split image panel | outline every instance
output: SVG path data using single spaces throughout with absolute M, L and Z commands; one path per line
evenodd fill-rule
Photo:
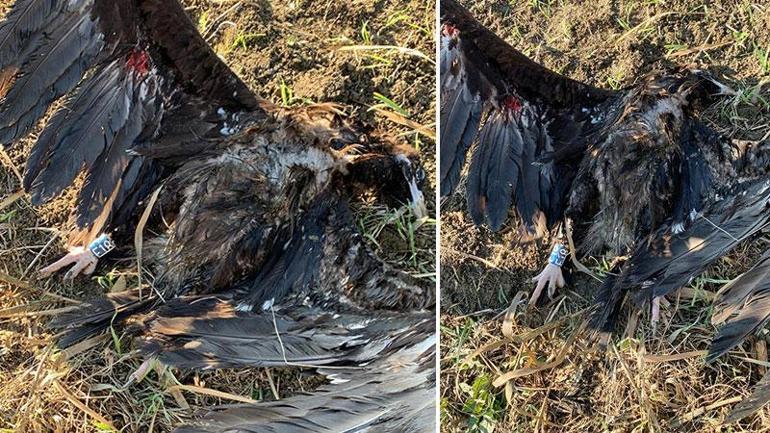
M 587 432 L 674 431 L 679 432 L 760 431 L 767 426 L 767 347 L 765 336 L 767 272 L 763 231 L 768 217 L 766 58 L 768 10 L 766 4 L 675 1 L 623 2 L 502 2 L 441 0 L 440 113 L 441 431 Z

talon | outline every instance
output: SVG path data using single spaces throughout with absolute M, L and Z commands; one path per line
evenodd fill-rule
M 63 277 L 63 280 L 70 282 L 74 281 L 75 277 L 73 270 L 74 269 L 71 269 L 65 273 Z
M 39 271 L 40 276 L 44 278 L 48 277 L 54 273 L 70 265 L 74 265 L 66 273 L 63 278 L 70 281 L 82 273 L 87 275 L 93 273 L 98 262 L 98 258 L 88 249 L 83 247 L 72 247 L 67 255 L 47 266 Z
M 557 288 L 561 288 L 566 284 L 560 267 L 550 263 L 543 269 L 543 271 L 531 280 L 537 283 L 536 287 L 531 296 L 528 304 L 532 306 L 536 304 L 546 286 L 548 287 L 548 294 L 549 298 L 553 298 Z

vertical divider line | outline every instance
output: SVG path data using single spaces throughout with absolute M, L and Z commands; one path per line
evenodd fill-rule
M 435 269 L 436 289 L 435 321 L 436 343 L 436 365 L 435 369 L 436 379 L 435 399 L 436 409 L 436 433 L 440 432 L 440 329 L 441 295 L 440 287 L 441 275 L 441 258 L 440 241 L 441 237 L 440 186 L 440 145 L 441 141 L 440 114 L 441 104 L 440 97 L 441 93 L 440 86 L 440 30 L 441 26 L 440 17 L 440 0 L 435 0 L 435 23 L 434 30 L 435 52 L 435 120 L 436 136 L 435 145 L 436 153 L 435 158 L 436 163 L 435 180 L 435 227 L 436 245 L 435 249 L 436 255 Z

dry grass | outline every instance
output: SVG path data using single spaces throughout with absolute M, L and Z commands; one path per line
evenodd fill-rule
M 41 209 L 32 208 L 25 197 L 3 207 L 2 203 L 20 189 L 20 183 L 14 172 L 22 170 L 30 141 L 11 151 L 11 162 L 3 161 L 0 180 L 0 432 L 93 432 L 97 431 L 164 432 L 210 405 L 233 403 L 231 398 L 272 399 L 315 388 L 323 379 L 296 369 L 245 369 L 202 373 L 154 368 L 140 381 L 130 381 L 143 362 L 133 353 L 130 338 L 114 333 L 64 353 L 52 349 L 54 337 L 44 326 L 56 311 L 95 294 L 136 282 L 135 263 L 116 264 L 114 269 L 100 269 L 96 277 L 66 284 L 58 277 L 36 282 L 35 271 L 63 252 L 64 242 L 59 231 L 65 229 L 72 193 Z M 367 0 L 315 2 L 297 0 L 292 2 L 197 0 L 186 0 L 191 15 L 222 57 L 261 95 L 277 103 L 291 105 L 314 101 L 336 102 L 346 106 L 351 115 L 396 134 L 423 150 L 427 173 L 435 170 L 434 141 L 419 131 L 432 130 L 435 115 L 433 45 L 433 6 L 415 0 L 383 1 Z M 366 202 L 357 210 L 360 223 L 378 254 L 430 282 L 435 281 L 435 223 L 429 220 L 416 224 L 410 216 Z M 399 120 L 408 119 L 406 127 L 367 109 L 384 102 L 374 94 L 381 94 L 394 104 L 380 108 L 387 111 L 401 110 Z M 215 390 L 235 396 L 226 397 L 173 388 L 177 383 Z M 385 46 L 374 51 L 341 51 L 340 47 Z M 0 0 L 0 8 L 7 9 L 11 0 Z M 431 184 L 425 194 L 429 199 L 433 197 Z
M 520 293 L 532 290 L 530 281 L 545 261 L 547 247 L 539 246 L 526 250 L 512 246 L 515 235 L 512 227 L 496 234 L 471 226 L 461 192 L 442 203 L 441 250 L 442 323 L 441 334 L 441 416 L 443 432 L 707 432 L 770 432 L 770 409 L 738 425 L 721 426 L 726 413 L 762 375 L 765 367 L 751 360 L 767 361 L 766 334 L 753 338 L 712 365 L 703 365 L 702 355 L 714 333 L 709 299 L 724 281 L 743 272 L 766 246 L 765 238 L 743 246 L 691 285 L 696 297 L 674 296 L 664 312 L 665 320 L 656 332 L 650 328 L 646 312 L 637 318 L 626 313 L 606 352 L 601 354 L 574 337 L 597 283 L 580 277 L 544 306 L 527 312 L 522 305 L 512 311 L 512 338 L 503 338 L 501 314 Z M 722 132 L 741 139 L 763 139 L 770 131 L 770 93 L 766 54 L 770 41 L 770 6 L 756 1 L 697 1 L 671 0 L 570 2 L 557 0 L 535 0 L 523 2 L 475 1 L 470 7 L 480 20 L 534 59 L 558 71 L 596 85 L 618 88 L 633 83 L 640 75 L 662 65 L 690 65 L 708 68 L 724 75 L 742 94 L 706 112 L 707 121 Z M 606 270 L 608 257 L 585 260 L 597 271 Z M 638 320 L 638 328 L 628 336 L 623 332 L 628 320 Z M 511 380 L 497 380 L 506 373 Z

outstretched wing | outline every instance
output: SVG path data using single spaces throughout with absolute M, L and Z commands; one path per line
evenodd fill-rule
M 360 316 L 346 314 L 330 316 L 302 307 L 276 313 L 274 319 L 269 311 L 260 314 L 237 312 L 213 300 L 200 300 L 180 308 L 169 309 L 167 313 L 175 317 L 159 318 L 151 325 L 150 344 L 144 347 L 157 352 L 163 361 L 172 365 L 198 368 L 252 365 L 299 366 L 307 367 L 325 365 L 318 372 L 331 379 L 331 383 L 309 394 L 299 395 L 275 402 L 236 406 L 212 412 L 205 418 L 179 428 L 176 432 L 213 432 L 246 431 L 275 432 L 329 432 L 371 431 L 425 433 L 435 430 L 435 328 L 433 314 L 398 314 L 369 312 Z M 206 313 L 202 315 L 198 302 L 205 304 Z
M 591 110 L 613 93 L 591 87 L 552 72 L 533 62 L 476 21 L 469 12 L 453 0 L 441 0 L 442 33 L 441 38 L 441 150 L 440 173 L 441 195 L 449 195 L 457 188 L 468 151 L 483 123 L 468 175 L 467 196 L 470 213 L 477 224 L 488 223 L 493 230 L 498 230 L 506 220 L 510 206 L 515 201 L 516 210 L 528 229 L 541 229 L 559 219 L 565 206 L 565 197 L 586 145 L 581 139 L 592 126 Z M 555 162 L 547 157 L 556 151 L 574 153 L 575 158 L 559 158 L 570 162 Z
M 98 232 L 116 217 L 127 217 L 162 174 L 162 166 L 155 161 L 137 154 L 151 153 L 153 146 L 171 147 L 178 154 L 185 155 L 186 144 L 218 133 L 236 112 L 258 110 L 259 101 L 207 45 L 177 0 L 18 0 L 0 27 L 0 143 L 8 145 L 27 135 L 53 103 L 64 97 L 60 108 L 47 122 L 28 158 L 24 186 L 31 193 L 34 205 L 44 203 L 57 196 L 85 171 L 85 181 L 79 193 L 75 214 L 78 227 L 85 231 Z
M 234 291 L 211 296 L 181 297 L 164 304 L 143 321 L 145 327 L 139 340 L 141 351 L 147 355 L 157 355 L 165 363 L 182 368 L 228 368 L 248 366 L 271 367 L 293 365 L 307 367 L 346 363 L 369 362 L 396 339 L 396 335 L 416 323 L 429 320 L 430 313 L 401 314 L 369 311 L 365 315 L 338 312 L 334 309 L 288 304 L 277 304 L 269 310 L 252 312 L 240 310 Z
M 626 290 L 630 290 L 638 306 L 655 297 L 663 296 L 686 285 L 704 271 L 709 265 L 758 232 L 770 223 L 770 181 L 761 179 L 745 185 L 739 190 L 720 201 L 713 203 L 696 216 L 689 227 L 681 233 L 673 233 L 670 226 L 662 227 L 638 245 L 625 265 L 621 276 L 597 298 L 598 309 L 591 320 L 596 329 L 604 326 L 612 311 L 621 299 Z M 728 293 L 739 293 L 741 289 L 735 288 Z

